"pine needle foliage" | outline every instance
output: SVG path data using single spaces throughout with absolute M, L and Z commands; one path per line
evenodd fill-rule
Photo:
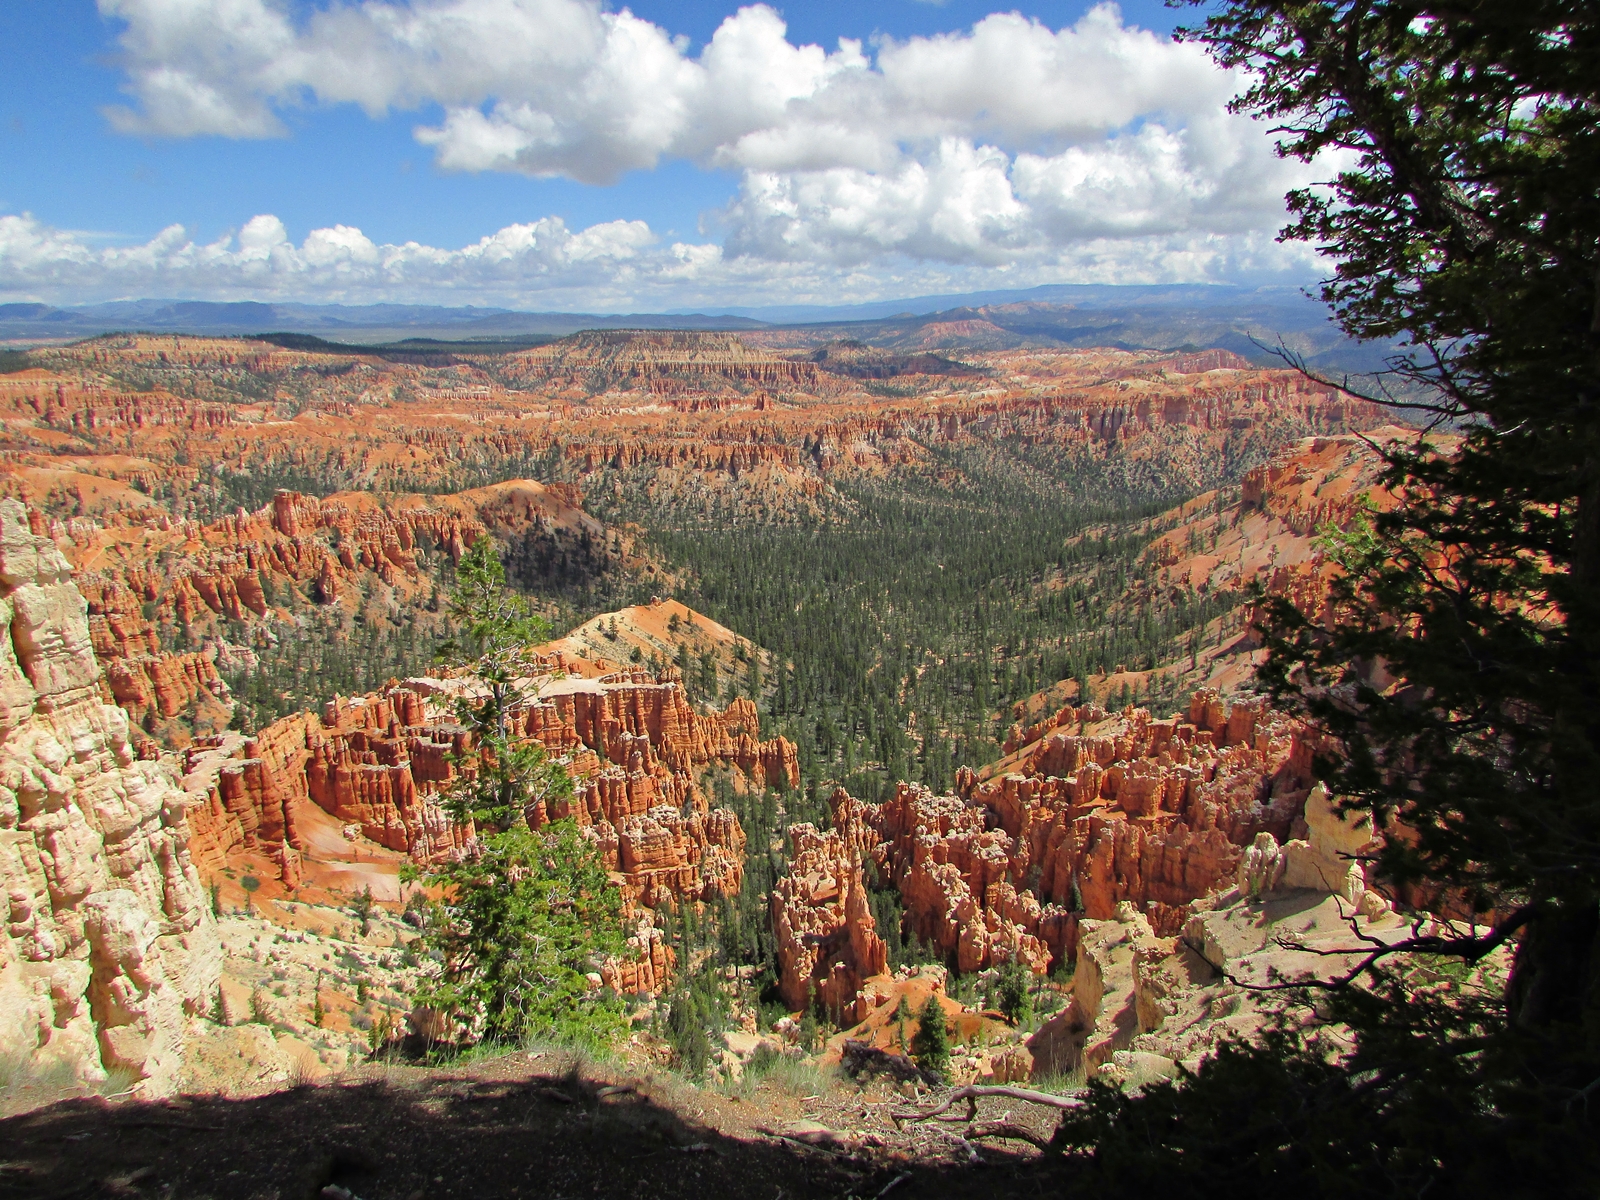
M 590 980 L 607 956 L 622 953 L 621 901 L 596 847 L 570 822 L 560 822 L 537 832 L 521 827 L 486 837 L 478 854 L 430 875 L 429 884 L 442 888 L 448 897 L 436 914 L 427 938 L 442 960 L 440 973 L 418 994 L 421 1002 L 454 1015 L 477 1039 L 513 1043 L 530 1039 L 596 1044 L 608 1043 L 626 1027 L 619 999 Z
M 1312 243 L 1335 265 L 1322 293 L 1347 333 L 1401 341 L 1387 375 L 1365 382 L 1376 398 L 1411 410 L 1437 432 L 1381 447 L 1396 504 L 1329 542 L 1341 570 L 1328 616 L 1270 602 L 1268 682 L 1278 701 L 1308 715 L 1330 739 L 1319 770 L 1349 809 L 1370 811 L 1391 834 L 1372 868 L 1391 897 L 1458 917 L 1435 928 L 1420 923 L 1395 947 L 1366 945 L 1361 967 L 1303 991 L 1324 1019 L 1344 1024 L 1354 1042 L 1332 1047 L 1291 1023 L 1259 1049 L 1232 1048 L 1180 1086 L 1156 1085 L 1134 1100 L 1091 1086 L 1089 1109 L 1063 1124 L 1063 1140 L 1093 1151 L 1108 1185 L 1159 1179 L 1167 1194 L 1589 1195 L 1600 1164 L 1600 803 L 1600 8 L 1575 1 L 1234 0 L 1190 34 L 1251 81 L 1234 107 L 1274 123 L 1283 154 L 1309 161 L 1336 150 L 1339 169 L 1328 184 L 1291 193 L 1287 239 Z M 1511 949 L 1509 983 L 1481 969 Z
M 512 716 L 529 698 L 530 644 L 548 637 L 548 627 L 521 596 L 506 588 L 504 570 L 492 543 L 483 538 L 463 558 L 449 609 L 457 630 L 440 655 L 471 654 L 476 693 L 458 702 L 458 717 L 474 737 L 472 750 L 457 761 L 458 776 L 443 805 L 458 822 L 471 823 L 478 833 L 467 855 L 428 874 L 427 884 L 444 898 L 432 908 L 425 936 L 438 968 L 419 988 L 418 1001 L 442 1012 L 470 1039 L 503 1042 L 544 1039 L 591 1044 L 609 1044 L 625 1027 L 620 997 L 593 982 L 606 958 L 624 952 L 621 899 L 596 845 L 569 820 L 530 829 L 528 816 L 541 804 L 572 794 L 572 784 L 564 766 L 539 745 L 515 738 Z
M 942 1075 L 949 1067 L 949 1047 L 945 1013 L 936 994 L 930 994 L 929 999 L 918 1014 L 918 1029 L 912 1038 L 911 1049 L 919 1066 L 926 1070 Z

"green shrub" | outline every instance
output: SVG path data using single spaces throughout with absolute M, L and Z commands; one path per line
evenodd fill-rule
M 416 1000 L 455 1021 L 471 1041 L 513 1045 L 532 1040 L 552 1040 L 568 1044 L 608 1044 L 626 1025 L 620 998 L 591 979 L 608 957 L 623 953 L 622 903 L 597 846 L 570 819 L 533 831 L 527 817 L 536 804 L 572 793 L 566 770 L 536 744 L 516 742 L 510 734 L 510 714 L 527 700 L 528 646 L 548 637 L 549 625 L 533 613 L 525 599 L 505 589 L 505 571 L 488 538 L 480 538 L 460 563 L 450 609 L 456 635 L 440 653 L 474 655 L 472 670 L 487 694 L 481 701 L 459 703 L 457 716 L 474 734 L 478 751 L 462 760 L 457 784 L 445 798 L 445 807 L 459 820 L 471 819 L 482 833 L 474 853 L 427 876 L 445 898 L 429 908 L 423 942 L 436 958 L 438 970 L 419 985 Z
M 449 865 L 430 878 L 449 897 L 437 910 L 425 941 L 443 958 L 441 970 L 419 987 L 417 1001 L 455 1017 L 473 1037 L 513 1043 L 532 1037 L 579 1043 L 611 1041 L 625 1026 L 621 1002 L 606 989 L 594 988 L 588 977 L 607 956 L 622 952 L 621 899 L 594 844 L 569 821 L 535 832 L 522 827 L 485 838 L 480 856 Z
M 1033 999 L 1030 992 L 1031 974 L 1020 962 L 1014 960 L 1001 967 L 996 983 L 996 1008 L 1015 1026 L 1025 1025 L 1031 1018 L 1033 1013 Z

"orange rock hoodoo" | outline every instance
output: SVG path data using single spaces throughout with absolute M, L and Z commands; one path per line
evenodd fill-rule
M 877 932 L 866 896 L 860 849 L 835 832 L 821 833 L 808 823 L 790 828 L 793 849 L 789 874 L 778 880 L 769 898 L 780 966 L 780 991 L 789 1009 L 802 1010 L 818 999 L 838 1020 L 855 1013 L 857 996 L 866 980 L 887 970 L 887 947 Z
M 457 559 L 485 526 L 471 517 L 449 511 L 352 505 L 279 492 L 272 506 L 254 514 L 241 513 L 210 525 L 178 529 L 174 545 L 182 553 L 168 573 L 142 563 L 78 571 L 77 582 L 88 603 L 90 628 L 97 656 L 105 665 L 109 695 L 138 723 L 152 714 L 167 719 L 189 710 L 205 695 L 226 702 L 229 694 L 216 665 L 216 648 L 176 653 L 162 650 L 155 625 L 162 620 L 178 628 L 200 627 L 214 619 L 240 621 L 268 614 L 268 587 L 301 585 L 317 603 L 332 604 L 366 572 L 389 584 L 419 581 L 416 547 L 428 544 Z M 51 530 L 71 545 L 71 533 Z
M 1304 438 L 1243 476 L 1238 502 L 1223 507 L 1214 493 L 1198 497 L 1172 514 L 1180 518 L 1175 528 L 1153 542 L 1147 553 L 1158 572 L 1157 585 L 1208 591 L 1240 591 L 1259 583 L 1271 594 L 1285 596 L 1313 618 L 1322 615 L 1333 567 L 1319 538 L 1327 528 L 1348 529 L 1369 509 L 1386 510 L 1396 498 L 1381 485 L 1383 462 L 1373 445 L 1393 438 L 1408 439 L 1414 432 L 1390 427 L 1363 434 Z M 1259 616 L 1252 607 L 1246 611 L 1247 626 Z
M 753 705 L 742 699 L 711 715 L 695 714 L 671 670 L 658 680 L 639 670 L 594 679 L 548 678 L 538 689 L 537 699 L 513 714 L 513 734 L 536 741 L 567 761 L 577 786 L 570 800 L 538 804 L 528 815 L 534 827 L 569 817 L 592 833 L 612 870 L 619 873 L 626 901 L 653 907 L 663 902 L 735 895 L 742 881 L 744 833 L 732 811 L 710 808 L 693 775 L 707 765 L 738 766 L 758 784 L 799 783 L 795 746 L 781 738 L 757 742 Z M 236 734 L 199 740 L 187 752 L 187 789 L 198 798 L 191 815 L 196 861 L 213 868 L 236 848 L 265 853 L 278 864 L 285 884 L 296 885 L 303 842 L 295 813 L 308 802 L 359 828 L 365 837 L 421 861 L 437 861 L 466 849 L 474 830 L 451 821 L 436 801 L 456 773 L 455 757 L 470 748 L 470 734 L 454 721 L 449 700 L 471 681 L 421 679 L 393 685 L 381 693 L 328 703 L 321 717 L 303 713 L 278 721 L 250 739 Z
M 136 723 L 188 713 L 207 696 L 224 705 L 230 699 L 217 662 L 224 622 L 246 622 L 285 615 L 305 601 L 324 606 L 359 597 L 378 583 L 391 587 L 397 599 L 419 600 L 435 583 L 425 555 L 437 554 L 458 562 L 468 545 L 491 528 L 520 532 L 541 523 L 599 532 L 602 526 L 580 510 L 581 496 L 571 487 L 515 480 L 446 497 L 397 496 L 381 503 L 369 494 L 347 493 L 320 499 L 280 490 L 269 505 L 204 525 L 140 511 L 112 515 L 106 522 L 50 520 L 36 510 L 29 512 L 35 534 L 51 536 L 79 566 L 77 582 L 87 601 L 95 652 L 106 667 L 106 696 L 127 710 Z M 161 624 L 206 638 L 203 650 L 164 650 L 157 629 Z
M 868 861 L 901 892 L 908 935 L 930 944 L 966 972 L 1017 959 L 1039 974 L 1074 955 L 1079 917 L 1110 919 L 1121 901 L 1134 902 L 1164 937 L 1178 933 L 1191 902 L 1232 881 L 1245 846 L 1261 831 L 1282 841 L 1295 835 L 1310 785 L 1310 753 L 1294 723 L 1253 700 L 1226 707 L 1214 691 L 1196 693 L 1186 714 L 1159 721 L 1139 707 L 1111 715 L 1094 706 L 1066 707 L 984 776 L 963 768 L 954 795 L 936 796 L 920 785 L 904 784 L 882 805 L 866 804 L 839 790 L 832 799 L 833 832 L 823 835 L 807 824 L 793 828 L 796 871 L 773 892 L 772 911 L 785 999 L 795 1008 L 814 990 L 849 1020 L 861 982 L 882 969 L 881 946 L 864 900 L 863 867 Z

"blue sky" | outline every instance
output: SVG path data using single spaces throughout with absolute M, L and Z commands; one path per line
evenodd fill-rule
M 581 0 L 342 0 L 9 0 L 0 10 L 7 69 L 0 73 L 0 299 L 68 302 L 144 295 L 368 302 L 377 299 L 623 309 L 702 303 L 816 302 L 1046 282 L 1304 278 L 1308 260 L 1273 243 L 1284 188 L 1302 181 L 1304 168 L 1276 161 L 1261 129 L 1221 111 L 1234 86 L 1197 49 L 1165 38 L 1184 14 L 1146 0 L 1112 9 L 1065 2 L 1011 10 L 970 3 L 787 4 L 775 10 L 655 1 L 606 10 Z

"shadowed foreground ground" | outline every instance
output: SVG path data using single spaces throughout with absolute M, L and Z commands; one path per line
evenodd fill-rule
M 1063 1195 L 1067 1166 L 985 1147 L 980 1162 L 944 1163 L 891 1148 L 817 1149 L 758 1132 L 767 1116 L 756 1096 L 734 1103 L 680 1086 L 517 1056 L 455 1069 L 380 1068 L 355 1081 L 301 1087 L 246 1099 L 194 1096 L 153 1103 L 74 1099 L 0 1122 L 0 1194 L 20 1200 L 65 1200 L 72 1197 L 160 1197 L 169 1200 L 346 1200 L 433 1200 L 444 1197 L 655 1197 L 691 1200 L 801 1200 L 812 1197 L 949 1197 Z M 862 1107 L 847 1085 L 835 1112 Z

